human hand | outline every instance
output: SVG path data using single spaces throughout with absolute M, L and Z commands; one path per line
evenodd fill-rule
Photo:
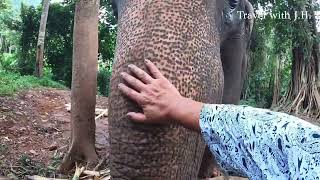
M 150 75 L 141 69 L 134 65 L 129 65 L 129 70 L 136 76 L 133 76 L 125 72 L 121 72 L 121 77 L 127 82 L 129 86 L 122 83 L 118 85 L 120 91 L 131 99 L 139 104 L 143 109 L 143 113 L 134 112 L 130 112 L 126 115 L 133 120 L 137 122 L 149 123 L 162 124 L 168 124 L 173 117 L 175 107 L 184 100 L 184 99 L 170 81 L 164 77 L 157 67 L 149 60 L 145 60 L 145 63 L 148 69 L 151 74 Z

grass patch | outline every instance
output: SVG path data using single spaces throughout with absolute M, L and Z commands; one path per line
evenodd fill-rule
M 54 81 L 48 77 L 39 78 L 32 76 L 22 76 L 16 73 L 8 72 L 1 72 L 0 70 L 0 96 L 9 96 L 14 94 L 19 91 L 24 90 L 26 90 L 38 87 L 50 87 L 54 88 L 65 89 L 65 86 L 59 83 Z

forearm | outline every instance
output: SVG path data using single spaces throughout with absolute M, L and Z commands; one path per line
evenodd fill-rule
M 188 98 L 181 98 L 181 100 L 179 101 L 174 103 L 171 111 L 170 112 L 170 118 L 175 122 L 191 130 L 195 131 L 200 132 L 200 127 L 199 123 L 200 115 L 201 110 L 204 104 L 200 102 L 198 102 Z

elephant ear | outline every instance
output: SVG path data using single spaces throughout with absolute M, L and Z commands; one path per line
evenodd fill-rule
M 246 26 L 245 24 L 246 30 L 247 38 L 250 38 L 252 32 L 254 21 L 254 10 L 252 5 L 248 0 L 244 0 L 245 2 L 245 12 L 246 14 L 250 14 L 252 18 L 248 19 L 250 18 L 246 18 Z

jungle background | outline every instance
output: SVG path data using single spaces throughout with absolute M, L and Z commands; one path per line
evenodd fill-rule
M 72 70 L 73 27 L 75 2 L 70 0 L 51 1 L 46 26 L 46 31 L 44 51 L 44 68 L 42 77 L 35 77 L 37 43 L 41 16 L 43 10 L 41 0 L 0 0 L 0 175 L 7 176 L 18 179 L 28 175 L 36 174 L 51 177 L 56 175 L 55 170 L 61 161 L 63 154 L 67 149 L 64 145 L 68 143 L 69 127 L 68 113 L 63 106 L 70 102 L 70 93 Z M 249 51 L 249 62 L 247 76 L 241 102 L 243 104 L 290 113 L 317 124 L 320 123 L 320 82 L 319 41 L 318 14 L 319 6 L 318 1 L 306 0 L 250 0 L 256 11 L 281 12 L 308 11 L 310 18 L 294 21 L 268 17 L 264 19 L 255 18 Z M 111 72 L 116 40 L 117 22 L 113 14 L 110 0 L 102 0 L 100 5 L 99 24 L 98 93 L 98 106 L 106 107 Z M 104 144 L 105 133 L 100 132 L 100 144 Z M 107 126 L 102 123 L 100 127 Z

